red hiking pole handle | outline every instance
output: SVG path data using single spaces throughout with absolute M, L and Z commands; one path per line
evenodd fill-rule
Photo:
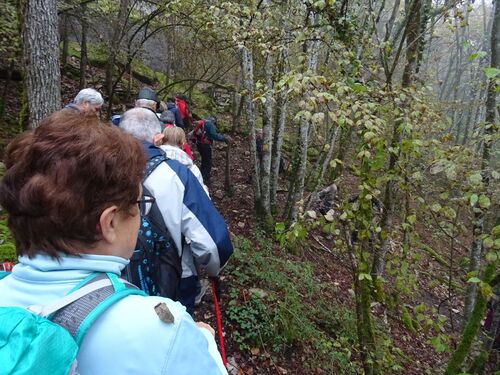
M 13 267 L 13 264 L 10 262 L 3 262 L 2 265 L 3 270 L 7 272 L 11 272 Z
M 225 367 L 227 367 L 227 361 L 225 351 L 223 335 L 222 328 L 221 318 L 219 306 L 217 298 L 216 289 L 216 283 L 215 279 L 211 279 L 212 289 L 214 301 L 215 310 L 217 325 L 221 355 L 224 366 Z

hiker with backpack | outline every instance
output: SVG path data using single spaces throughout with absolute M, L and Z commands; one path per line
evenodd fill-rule
M 212 145 L 213 141 L 219 141 L 229 143 L 233 140 L 230 136 L 218 133 L 216 126 L 216 118 L 212 116 L 206 119 L 202 119 L 195 122 L 193 130 L 189 133 L 189 137 L 192 142 L 195 143 L 201 158 L 201 171 L 205 184 L 210 187 L 210 181 L 212 165 Z
M 185 133 L 181 128 L 174 126 L 168 126 L 163 131 L 163 138 L 159 147 L 164 151 L 167 158 L 178 161 L 190 170 L 201 184 L 208 196 L 209 194 L 208 188 L 203 184 L 203 178 L 199 169 L 193 162 L 193 161 L 182 148 L 186 143 L 186 138 Z M 186 239 L 183 244 L 182 255 L 182 268 L 192 275 L 198 275 L 198 272 L 190 246 L 189 239 Z M 194 303 L 195 306 L 199 304 L 207 288 L 207 280 L 199 280 L 196 287 L 197 291 Z M 181 290 L 183 290 L 183 281 L 181 278 Z M 188 293 L 188 297 L 182 299 L 184 300 L 190 297 L 192 293 Z
M 60 111 L 47 118 L 35 129 L 25 132 L 8 146 L 5 159 L 6 171 L 0 183 L 0 203 L 9 215 L 8 224 L 15 241 L 19 261 L 10 274 L 0 280 L 0 373 L 5 374 L 97 375 L 118 374 L 227 374 L 216 347 L 212 329 L 204 323 L 195 323 L 181 304 L 166 298 L 147 296 L 139 289 L 119 278 L 120 272 L 127 264 L 135 248 L 141 215 L 146 214 L 155 199 L 141 195 L 141 183 L 146 158 L 139 142 L 118 128 L 101 123 L 94 115 Z
M 143 182 L 144 191 L 149 191 L 155 199 L 153 206 L 161 214 L 159 218 L 167 229 L 178 253 L 178 259 L 182 258 L 183 241 L 189 241 L 196 267 L 201 269 L 211 277 L 216 277 L 226 263 L 233 251 L 228 229 L 224 220 L 215 207 L 200 183 L 189 169 L 177 161 L 168 159 L 160 148 L 154 146 L 162 139 L 161 127 L 152 112 L 138 108 L 127 111 L 123 116 L 119 127 L 141 141 L 149 160 L 147 164 L 145 178 Z M 178 300 L 192 313 L 194 309 L 194 301 L 197 293 L 198 277 L 189 269 L 183 268 Z M 152 247 L 160 246 L 171 248 L 162 242 Z M 162 237 L 153 232 L 150 237 Z M 133 270 L 136 274 L 140 269 Z M 144 228 L 144 233 L 149 232 Z
M 164 131 L 167 127 L 176 127 L 175 122 L 175 117 L 174 113 L 168 110 L 165 110 L 160 116 L 160 120 L 163 124 L 165 128 L 164 127 Z M 194 156 L 187 142 L 184 131 L 182 128 L 176 128 L 181 129 L 184 135 L 184 140 L 185 140 L 181 148 L 190 158 L 192 160 L 194 160 Z
M 185 95 L 180 94 L 175 96 L 175 102 L 176 106 L 179 110 L 180 115 L 186 129 L 190 129 L 192 122 L 192 116 L 187 104 L 187 99 Z
M 179 161 L 179 162 L 187 167 L 192 172 L 203 187 L 207 194 L 209 194 L 208 189 L 204 184 L 202 175 L 198 167 L 194 164 L 192 159 L 188 153 L 184 149 L 185 145 L 187 145 L 186 136 L 184 130 L 174 125 L 168 125 L 163 131 L 163 136 L 160 147 L 162 151 L 164 151 L 167 158 Z
M 175 121 L 175 125 L 183 129 L 184 129 L 184 123 L 181 116 L 180 112 L 176 105 L 175 100 L 172 98 L 167 98 L 166 103 L 167 107 L 167 111 L 168 110 L 174 114 Z

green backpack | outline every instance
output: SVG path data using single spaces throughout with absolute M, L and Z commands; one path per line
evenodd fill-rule
M 116 302 L 129 295 L 146 295 L 140 289 L 110 273 L 95 273 L 84 280 L 65 297 L 48 306 L 31 306 L 26 309 L 19 307 L 0 307 L 0 363 L 1 373 L 6 375 L 14 374 L 19 375 L 24 374 L 59 375 L 77 374 L 76 368 L 77 364 L 76 359 L 81 342 L 94 321 L 108 308 Z M 0 273 L 0 279 L 7 275 Z

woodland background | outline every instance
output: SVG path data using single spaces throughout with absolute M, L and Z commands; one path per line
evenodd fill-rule
M 0 7 L 0 145 L 2 150 L 10 139 L 71 100 L 80 88 L 92 86 L 104 93 L 103 121 L 131 106 L 140 86 L 153 86 L 162 98 L 178 93 L 187 94 L 195 115 L 217 114 L 221 129 L 237 140 L 231 148 L 216 145 L 214 201 L 229 223 L 237 250 L 223 277 L 223 320 L 231 374 L 459 374 L 491 374 L 500 368 L 498 348 L 500 241 L 498 115 L 497 95 L 500 76 L 500 0 L 301 0 L 219 1 L 201 0 L 145 1 L 135 0 L 3 0 Z M 0 260 L 15 260 L 15 247 L 7 229 L 5 214 L 0 212 Z M 200 320 L 214 320 L 209 297 L 197 313 Z M 260 155 L 255 144 L 259 136 L 264 143 Z

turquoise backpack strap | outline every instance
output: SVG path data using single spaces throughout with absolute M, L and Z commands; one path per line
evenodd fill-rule
M 98 275 L 83 285 L 77 290 L 59 301 L 54 305 L 46 307 L 40 314 L 48 316 L 50 320 L 66 329 L 74 339 L 79 346 L 88 330 L 97 318 L 112 305 L 128 295 L 146 295 L 143 291 L 112 273 L 98 274 Z M 70 302 L 66 303 L 68 299 Z
M 10 275 L 10 272 L 0 271 L 0 280 L 4 278 L 9 275 Z

